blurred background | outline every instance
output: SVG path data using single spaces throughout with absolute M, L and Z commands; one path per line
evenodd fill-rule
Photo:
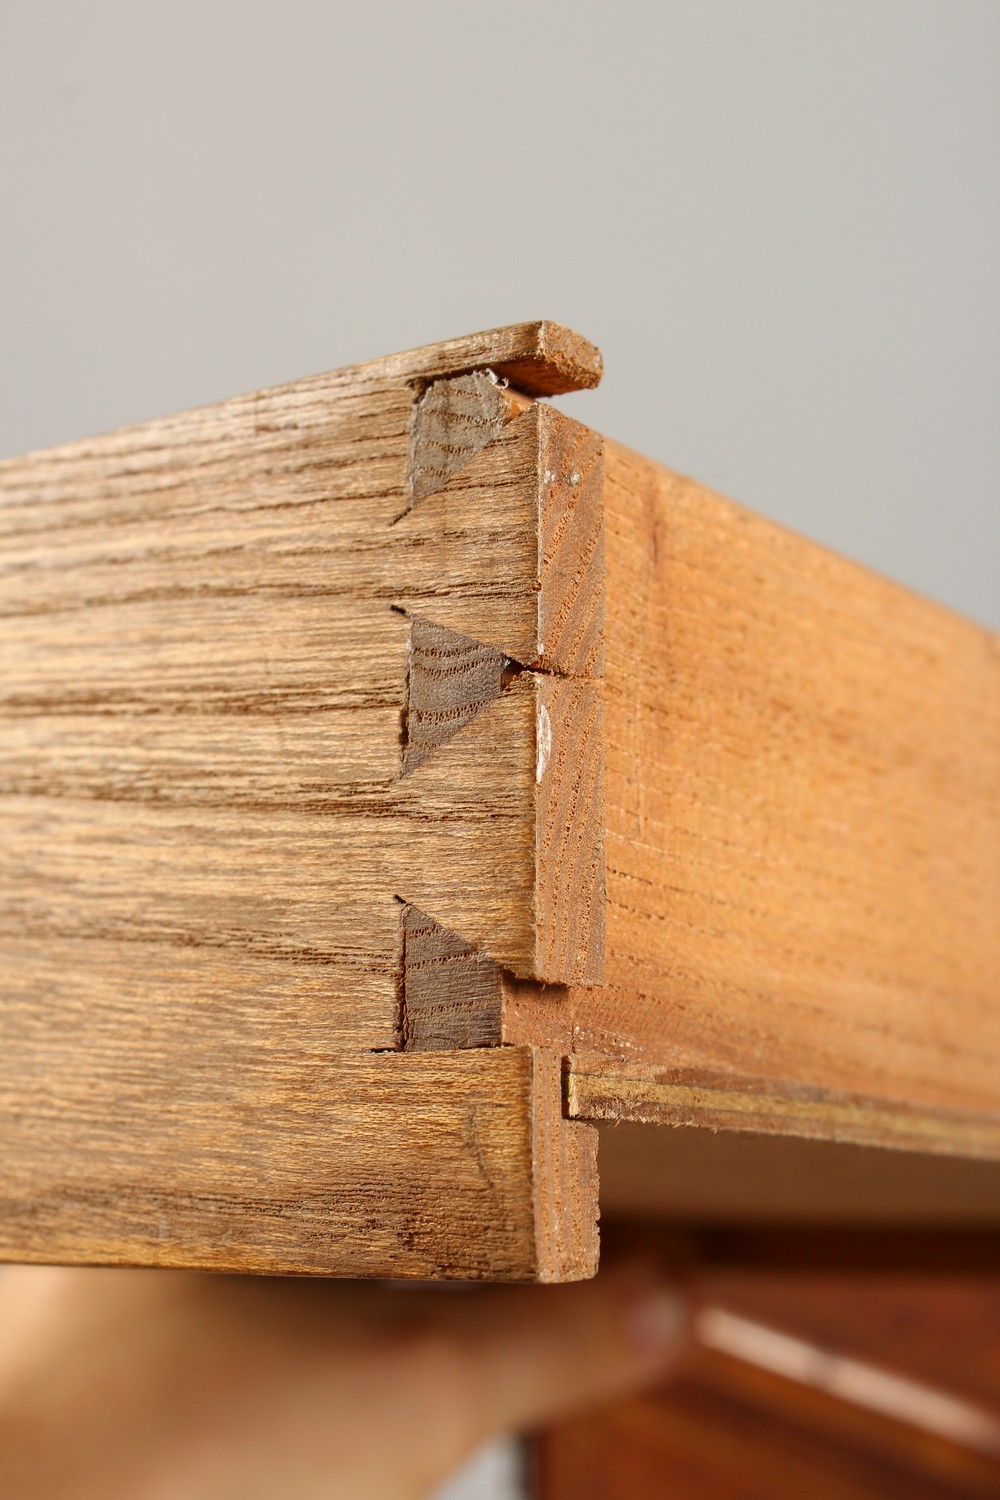
M 967 614 L 1000 626 L 1000 5 L 996 0 L 659 0 L 659 4 L 425 0 L 421 4 L 240 0 L 6 0 L 0 8 L 0 458 L 478 328 L 546 316 L 570 324 L 604 349 L 605 386 L 559 403 L 580 419 Z M 513 1454 L 486 1453 L 451 1493 L 490 1498 L 517 1494 Z

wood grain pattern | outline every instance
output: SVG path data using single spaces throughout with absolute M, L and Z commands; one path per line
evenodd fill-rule
M 403 772 L 409 772 L 474 718 L 502 693 L 511 663 L 502 653 L 441 626 L 417 618 L 412 621 L 407 671 L 406 703 L 403 724 Z
M 499 965 L 453 932 L 448 931 L 410 905 L 403 911 L 403 942 L 400 1011 L 401 1047 L 407 1051 L 440 1051 L 493 1046 L 500 1044 L 502 979 Z
M 575 888 L 552 858 L 560 833 L 544 809 L 598 789 L 600 751 L 562 725 L 557 756 L 539 773 L 539 704 L 572 689 L 571 674 L 599 652 L 599 568 L 575 575 L 557 535 L 556 511 L 600 515 L 600 488 L 569 467 L 575 425 L 529 397 L 595 383 L 600 362 L 591 346 L 551 324 L 531 324 L 457 340 L 0 465 L 0 936 L 6 973 L 0 1016 L 0 1090 L 5 1098 L 0 1183 L 13 1205 L 0 1222 L 0 1254 L 157 1260 L 144 1222 L 154 1193 L 179 1193 L 184 1206 L 172 1263 L 303 1269 L 397 1266 L 390 1274 L 426 1274 L 444 1206 L 409 1263 L 398 1246 L 368 1251 L 339 1187 L 298 1220 L 292 1204 L 313 1194 L 321 1132 L 296 1136 L 299 1109 L 322 1120 L 327 1139 L 369 1164 L 355 1183 L 359 1216 L 372 1193 L 404 1234 L 407 1191 L 421 1201 L 427 1183 L 382 1190 L 373 1164 L 381 1151 L 390 1163 L 403 1122 L 391 1125 L 391 1079 L 418 1079 L 416 1056 L 397 1074 L 376 1055 L 416 1042 L 400 1009 L 407 909 L 417 909 L 486 967 L 500 963 L 525 976 L 585 980 L 601 960 L 597 938 L 556 940 Z M 558 1069 L 517 1096 L 545 1171 L 521 1163 L 524 1212 L 545 1226 L 537 1261 L 487 1233 L 482 1254 L 447 1250 L 441 1265 L 472 1264 L 472 1274 L 563 1275 L 556 1203 L 575 1203 L 568 1266 L 593 1258 L 596 1183 L 591 1132 L 559 1121 Z M 414 426 L 422 404 L 449 390 L 470 410 L 497 395 L 497 419 L 413 505 Z M 431 653 L 460 641 L 461 713 L 429 691 Z M 242 1131 L 255 1171 L 271 1130 L 281 1184 L 259 1212 L 248 1196 L 252 1173 L 238 1155 Z M 599 807 L 587 824 L 586 903 L 594 902 L 603 827 Z M 242 1206 L 268 1223 L 216 1253 L 217 1220 L 237 1222 Z M 309 1250 L 308 1214 L 327 1217 L 340 1249 Z M 399 1138 L 413 1174 L 423 1097 L 413 1082 L 413 1140 Z M 568 464 L 541 470 L 556 430 Z M 250 1049 L 242 1084 L 229 1079 L 244 1037 Z M 457 1206 L 450 1245 L 462 1245 L 467 1209 Z M 411 985 L 411 1018 L 434 1011 Z M 587 437 L 591 476 L 600 465 L 600 444 Z M 99 1144 L 106 1190 L 88 1166 Z M 499 1041 L 496 1023 L 464 1042 Z M 498 692 L 477 690 L 499 663 Z M 544 644 L 538 630 L 551 616 L 560 626 Z
M 415 409 L 412 433 L 410 464 L 410 488 L 411 506 L 440 489 L 495 438 L 512 415 L 499 382 L 493 372 L 480 370 L 463 375 L 447 377 L 431 383 L 418 399 Z
M 549 408 L 539 409 L 539 469 L 541 496 L 539 507 L 538 663 L 546 669 L 581 678 L 602 678 L 604 671 L 605 577 L 604 492 L 604 441 L 597 433 Z
M 624 1078 L 613 1065 L 593 1074 L 582 1071 L 577 1063 L 568 1082 L 569 1112 L 580 1117 L 676 1126 L 692 1125 L 762 1134 L 790 1133 L 802 1138 L 864 1144 L 876 1141 L 880 1146 L 1000 1161 L 1000 1115 L 952 1110 L 901 1100 L 887 1100 L 818 1089 L 788 1078 L 779 1085 L 761 1085 L 761 1080 L 679 1074 L 650 1081 Z
M 36 1108 L 16 1122 L 14 1141 L 5 1143 L 0 1209 L 4 1258 L 177 1266 L 279 1273 L 552 1280 L 592 1274 L 596 1253 L 591 1128 L 562 1121 L 558 1082 L 529 1049 L 440 1054 L 346 1054 L 260 1006 L 214 1003 L 192 1028 L 190 1013 L 138 1004 L 130 1017 L 106 1008 L 82 1018 L 68 1007 L 18 1010 L 5 1038 L 11 1067 L 37 1084 Z M 590 1216 L 557 1213 L 569 1164 L 592 1175 L 576 1192 L 591 1197 Z M 4 1066 L 3 1119 L 23 1108 L 20 1086 L 12 1100 Z M 95 1045 L 84 1055 L 74 1043 L 82 1025 L 90 1029 Z M 128 1051 L 118 1044 L 124 1022 L 139 1045 Z
M 602 699 L 597 685 L 534 674 L 536 725 L 536 882 L 535 914 L 540 953 L 536 963 L 536 977 L 597 986 L 604 975 L 606 881 L 604 835 Z
M 997 637 L 611 443 L 605 444 L 607 592 L 604 699 L 607 875 L 606 985 L 568 991 L 563 1032 L 572 1051 L 570 1097 L 574 1113 L 818 1136 L 931 1151 L 996 1156 L 1000 1150 L 1000 1012 L 995 993 L 1000 951 L 1000 654 Z
M 533 1058 L 517 1104 L 544 1172 L 524 1177 L 538 1277 L 593 1263 L 594 1132 L 560 1119 L 560 1057 L 568 1058 L 564 1105 L 574 1120 L 626 1121 L 619 1146 L 651 1121 L 643 1182 L 609 1144 L 608 1201 L 650 1209 L 684 1131 L 788 1137 L 793 1152 L 881 1148 L 854 1203 L 876 1216 L 886 1200 L 972 1223 L 1000 1218 L 1000 1014 L 993 995 L 1000 951 L 1000 652 L 996 638 L 604 440 L 533 397 L 596 384 L 601 360 L 591 345 L 553 324 L 533 323 L 451 341 L 0 465 L 0 944 L 8 972 L 0 1008 L 0 1087 L 7 1103 L 0 1189 L 17 1180 L 4 1253 L 43 1253 L 60 1193 L 76 1207 L 60 1232 L 87 1242 L 87 1144 L 122 1142 L 119 1236 L 106 1198 L 98 1216 L 109 1258 L 147 1244 L 135 1223 L 149 1184 L 126 1174 L 164 1122 L 195 1160 L 195 1117 L 215 1118 L 208 1072 L 227 1073 L 224 1036 L 295 1037 L 287 1068 L 254 1040 L 244 1096 L 206 1140 L 213 1184 L 242 1124 L 263 1151 L 265 1100 L 297 1109 L 328 1076 L 347 1151 L 361 1128 L 353 1082 L 377 1100 L 401 1050 L 409 1069 L 488 1046 Z M 749 1206 L 735 1167 L 703 1212 Z M 80 1146 L 58 1186 L 46 1136 Z M 934 1154 L 969 1157 L 935 1199 Z M 904 1191 L 884 1148 L 924 1166 Z M 532 1259 L 487 1241 L 501 1276 Z M 193 1208 L 175 1261 L 200 1254 Z M 236 1215 L 246 1183 L 237 1166 L 221 1211 Z M 49 1195 L 32 1240 L 28 1181 Z M 113 1113 L 124 1096 L 150 1105 L 134 1122 Z M 289 1173 L 312 1171 L 312 1158 L 290 1145 Z M 820 1207 L 843 1203 L 818 1174 Z M 269 1228 L 260 1255 L 282 1256 Z

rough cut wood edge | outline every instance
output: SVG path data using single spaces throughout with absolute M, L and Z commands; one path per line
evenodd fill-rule
M 599 1221 L 598 1130 L 592 1125 L 566 1119 L 564 1110 L 563 1059 L 551 1049 L 535 1049 L 532 1053 L 534 1063 L 533 1170 L 533 1197 L 537 1260 L 536 1279 L 546 1283 L 590 1278 L 596 1273 L 599 1256 Z
M 496 1048 L 432 1054 L 380 1053 L 331 1061 L 325 1089 L 304 1095 L 295 1078 L 274 1080 L 270 1100 L 249 1112 L 238 1102 L 239 1081 L 219 1078 L 199 1111 L 161 1120 L 154 1136 L 145 1131 L 140 1117 L 105 1122 L 110 1146 L 103 1153 L 52 1131 L 35 1153 L 7 1166 L 0 1205 L 0 1259 L 9 1261 L 165 1266 L 276 1274 L 553 1281 L 583 1278 L 595 1270 L 597 1200 L 594 1129 L 563 1120 L 558 1061 L 526 1049 Z
M 898 1101 L 798 1086 L 794 1082 L 770 1083 L 759 1080 L 671 1081 L 630 1079 L 619 1074 L 586 1072 L 579 1062 L 571 1058 L 567 1080 L 567 1111 L 571 1118 L 685 1126 L 769 1135 L 792 1134 L 805 1138 L 1000 1161 L 1000 1117 L 970 1112 L 966 1114 Z
M 529 396 L 552 396 L 595 387 L 601 379 L 604 364 L 599 349 L 589 341 L 558 323 L 542 320 L 492 329 L 407 351 L 378 361 L 391 373 L 428 380 L 488 368 Z

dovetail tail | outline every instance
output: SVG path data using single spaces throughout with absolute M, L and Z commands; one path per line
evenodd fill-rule
M 402 964 L 399 983 L 398 1032 L 402 1051 L 456 1050 L 499 1045 L 501 1040 L 501 971 L 496 962 L 479 952 L 457 934 L 445 928 L 410 904 L 402 903 Z
M 409 510 L 426 497 L 440 490 L 498 435 L 504 426 L 532 402 L 500 381 L 492 370 L 484 369 L 431 381 L 417 397 L 414 409 L 409 461 Z
M 521 669 L 502 653 L 475 640 L 415 617 L 412 621 L 407 663 L 406 700 L 403 717 L 402 775 L 409 773 L 434 750 L 447 742 L 513 682 Z

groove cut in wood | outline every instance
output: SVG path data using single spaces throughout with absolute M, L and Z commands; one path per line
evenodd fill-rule
M 613 1067 L 587 1074 L 576 1062 L 567 1082 L 567 1108 L 572 1117 L 677 1126 L 699 1125 L 712 1130 L 730 1130 L 764 1135 L 790 1133 L 799 1137 L 1000 1161 L 1000 1115 L 958 1111 L 798 1086 L 787 1080 L 780 1088 L 757 1079 L 681 1075 L 651 1079 L 625 1079 Z

